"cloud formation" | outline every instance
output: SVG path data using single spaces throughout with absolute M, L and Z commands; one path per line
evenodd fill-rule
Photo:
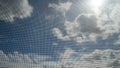
M 56 3 L 51 3 L 47 6 L 52 8 L 59 12 L 63 13 L 64 16 L 66 12 L 71 8 L 72 4 L 72 2 L 63 2 L 65 3 L 54 4 Z
M 115 3 L 110 2 L 112 1 L 107 1 L 109 2 L 105 5 L 104 4 L 103 8 L 96 7 L 97 11 L 97 13 L 94 9 L 95 8 L 90 7 L 90 9 L 93 9 L 92 11 L 94 12 L 84 13 L 85 12 L 78 14 L 79 15 L 75 17 L 73 21 L 71 21 L 67 20 L 67 16 L 65 16 L 65 20 L 63 26 L 64 24 L 64 30 L 62 30 L 58 28 L 57 27 L 53 28 L 53 32 L 54 36 L 55 36 L 59 39 L 63 40 L 67 40 L 63 37 L 66 37 L 70 39 L 66 41 L 70 41 L 71 40 L 76 42 L 78 43 L 93 42 L 97 42 L 95 41 L 99 38 L 101 38 L 101 40 L 103 40 L 107 39 L 111 36 L 115 36 L 113 35 L 116 34 L 120 33 L 120 29 L 119 25 L 120 27 L 119 19 L 120 15 L 118 13 L 120 12 L 119 8 L 120 9 L 118 6 L 120 6 L 120 4 L 115 2 Z M 55 29 L 59 30 L 59 33 L 55 33 L 55 32 L 54 28 Z M 70 8 L 68 11 L 73 11 L 73 12 L 75 11 Z M 109 6 L 105 7 L 104 6 L 108 5 Z M 55 9 L 57 8 L 52 7 Z M 65 9 L 62 7 L 61 7 L 61 8 Z M 63 13 L 65 12 L 60 12 Z M 72 4 L 74 4 L 73 2 Z M 76 6 L 78 6 L 77 4 Z M 61 34 L 61 38 L 60 36 Z M 63 33 L 64 32 L 66 33 Z
M 52 30 L 54 35 L 55 36 L 59 39 L 66 41 L 70 40 L 69 39 L 69 36 L 64 36 L 60 29 L 59 28 L 55 28 Z
M 0 67 L 13 68 L 91 68 L 89 67 L 94 68 L 119 68 L 120 66 L 120 50 L 114 50 L 110 49 L 102 50 L 96 50 L 92 52 L 87 53 L 82 51 L 78 52 L 75 51 L 70 48 L 67 48 L 63 54 L 62 52 L 58 58 L 60 59 L 58 61 L 54 61 L 46 60 L 50 58 L 49 56 L 45 56 L 33 54 L 20 54 L 17 52 L 12 53 L 14 54 L 6 54 L 1 51 L 0 52 Z
M 30 17 L 33 10 L 33 7 L 29 4 L 28 0 L 9 0 L 11 1 L 7 0 L 0 0 L 0 20 L 9 21 L 11 22 L 15 20 L 13 19 L 16 18 L 22 19 L 28 17 Z
M 62 54 L 62 59 L 61 59 L 63 67 L 66 68 L 114 68 L 112 67 L 117 68 L 119 68 L 120 66 L 120 57 L 119 59 L 120 55 L 120 51 L 118 50 L 113 50 L 109 49 L 105 50 L 95 50 L 94 52 L 90 53 L 75 52 L 74 50 L 68 49 L 65 51 L 66 52 Z
M 108 34 L 104 31 L 107 31 L 107 29 L 103 29 L 103 27 L 99 25 L 103 24 L 99 21 L 101 20 L 93 14 L 80 14 L 80 15 L 76 17 L 74 21 L 70 22 L 72 21 L 66 21 L 68 20 L 65 21 L 64 26 L 65 27 L 64 30 L 66 31 L 66 35 L 63 36 L 62 30 L 58 29 L 60 28 L 55 28 L 53 29 L 53 33 L 57 38 L 62 40 L 66 40 L 65 36 L 66 37 L 70 39 L 68 40 L 72 40 L 77 42 L 78 43 L 87 42 L 91 41 L 95 42 L 97 38 L 98 37 L 107 38 L 105 37 L 109 36 L 109 32 Z
M 44 61 L 49 58 L 50 58 L 50 57 L 42 55 L 32 54 L 33 53 L 29 54 L 20 54 L 17 52 L 12 53 L 14 54 L 6 54 L 2 51 L 0 51 L 0 61 L 5 62 L 9 62 L 22 63 L 41 63 L 39 62 Z
M 59 64 L 58 66 L 57 62 L 50 61 L 46 61 L 51 58 L 49 56 L 39 55 L 31 53 L 27 54 L 21 54 L 17 52 L 15 52 L 11 54 L 6 54 L 2 51 L 0 51 L 0 67 L 11 68 L 59 68 Z

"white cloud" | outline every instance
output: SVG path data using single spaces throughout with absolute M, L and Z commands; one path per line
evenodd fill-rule
M 119 56 L 120 58 L 120 51 L 118 50 L 119 51 L 115 50 L 111 50 L 109 49 L 107 50 L 96 50 L 90 54 L 86 54 L 81 57 L 81 60 L 86 62 L 87 63 L 91 64 L 87 66 L 90 67 L 92 67 L 97 68 L 95 67 L 104 68 L 109 68 L 113 67 L 118 68 L 120 67 L 120 61 L 119 63 L 120 59 Z M 117 61 L 119 62 L 116 62 Z M 115 63 L 117 64 L 114 64 Z
M 17 52 L 12 53 L 14 54 L 6 54 L 2 51 L 0 51 L 0 61 L 6 62 L 10 62 L 23 63 L 40 63 L 40 62 L 45 60 L 49 58 L 50 58 L 50 57 L 42 55 L 32 54 L 33 53 L 29 54 L 20 54 Z
M 62 67 L 63 65 L 63 68 L 75 68 L 73 67 L 74 65 L 75 64 L 77 63 L 73 61 L 77 60 L 76 59 L 80 57 L 80 54 L 79 54 L 73 50 L 71 48 L 67 48 L 64 53 L 63 52 L 60 56 L 60 58 L 59 62 Z M 76 54 L 78 56 L 79 55 L 79 57 L 76 57 Z
M 51 5 L 51 3 L 47 6 L 50 7 L 51 7 L 55 9 L 56 11 L 61 12 L 65 15 L 65 14 L 71 7 L 72 3 L 70 2 L 66 2 L 57 4 L 52 3 Z
M 91 42 L 96 42 L 97 39 L 101 37 L 102 39 L 100 40 L 104 40 L 115 34 L 120 33 L 120 20 L 119 22 L 120 14 L 119 16 L 120 10 L 119 12 L 120 7 L 119 9 L 120 4 L 118 3 L 111 3 L 109 4 L 110 3 L 106 4 L 109 6 L 105 7 L 104 7 L 101 9 L 98 10 L 102 13 L 98 14 L 95 12 L 86 13 L 82 13 L 78 14 L 78 17 L 77 15 L 73 21 L 66 20 L 68 19 L 66 17 L 68 16 L 65 16 L 64 27 L 65 32 L 64 34 L 62 29 L 61 31 L 60 29 L 56 27 L 58 29 L 59 29 L 60 32 L 55 34 L 54 35 L 58 37 L 58 39 L 64 40 L 63 37 L 63 35 L 69 38 L 70 39 L 66 41 L 68 41 L 72 40 L 78 43 Z M 74 11 L 75 10 L 69 9 L 70 11 Z M 61 34 L 61 39 L 60 37 Z M 78 6 L 77 4 L 76 6 Z M 108 10 L 110 11 L 107 11 Z
M 95 42 L 97 38 L 97 37 L 101 37 L 104 38 L 108 36 L 109 36 L 109 32 L 108 34 L 104 32 L 108 30 L 107 29 L 103 29 L 103 27 L 99 26 L 102 24 L 99 19 L 101 19 L 96 16 L 92 14 L 80 14 L 80 15 L 76 17 L 74 21 L 70 22 L 72 21 L 66 21 L 68 20 L 65 21 L 64 26 L 65 27 L 64 30 L 66 31 L 66 35 L 64 35 L 64 36 L 69 38 L 69 39 L 74 41 L 78 43 L 89 42 L 90 41 L 94 41 Z M 59 37 L 57 38 L 63 40 L 63 36 L 62 30 L 58 29 L 60 28 L 55 29 L 57 28 L 52 29 L 55 30 L 53 32 L 54 36 L 55 36 Z
M 11 1 L 7 0 L 0 0 L 0 20 L 11 21 L 9 22 L 14 21 L 14 18 L 20 18 L 21 19 L 31 16 L 31 14 L 33 10 L 32 6 L 29 4 L 28 0 L 9 0 Z
M 55 36 L 59 39 L 66 41 L 70 40 L 69 39 L 69 37 L 68 36 L 64 36 L 60 29 L 58 28 L 54 28 L 52 31 L 54 35 Z
M 109 50 L 111 49 L 103 50 L 95 50 L 94 52 L 90 53 L 75 52 L 75 51 L 69 49 L 65 51 L 66 52 L 61 55 L 63 56 L 61 61 L 63 62 L 61 62 L 64 67 L 65 68 L 114 68 L 112 67 L 116 68 L 119 68 L 120 66 L 120 57 L 119 59 L 120 55 L 120 51 L 118 50 Z
M 0 67 L 11 68 L 60 68 L 58 63 L 53 61 L 48 61 L 46 60 L 51 58 L 52 57 L 42 55 L 32 54 L 34 53 L 24 54 L 20 54 L 17 52 L 12 53 L 14 54 L 6 54 L 2 51 L 0 51 Z
M 113 33 L 115 33 L 119 34 L 120 32 L 120 13 L 119 15 L 120 11 L 120 6 L 119 8 L 120 4 L 118 0 L 118 2 L 116 1 L 118 3 L 113 4 L 115 3 L 111 4 L 111 6 L 109 8 L 110 10 L 108 14 L 109 14 L 109 17 L 112 21 L 111 25 L 113 26 L 111 28 Z M 120 43 L 119 44 L 120 40 L 120 34 L 117 40 L 116 38 L 116 42 L 113 44 L 117 45 L 115 44 L 119 45 Z
M 120 19 L 120 13 L 119 15 L 120 11 L 120 6 L 119 8 L 120 4 L 115 4 L 115 6 L 112 6 L 112 10 L 113 9 L 110 14 L 110 18 L 116 23 L 120 22 L 119 17 Z
M 120 66 L 120 50 L 113 50 L 109 49 L 105 50 L 96 50 L 90 53 L 84 52 L 83 51 L 77 52 L 69 48 L 67 48 L 64 53 L 61 53 L 58 61 L 46 61 L 46 59 L 50 58 L 49 56 L 45 56 L 33 54 L 20 54 L 17 52 L 12 53 L 14 54 L 6 54 L 1 51 L 0 52 L 0 67 L 13 68 L 98 68 L 96 67 L 101 68 L 119 68 Z
M 74 37 L 80 34 L 78 27 L 79 29 L 79 23 L 67 21 L 66 20 L 64 24 L 67 35 L 71 36 L 69 37 Z
M 75 40 L 75 41 L 80 43 L 88 41 L 96 41 L 96 36 L 99 36 L 97 35 L 102 34 L 102 30 L 99 26 L 98 28 L 98 23 L 99 23 L 96 16 L 94 15 L 90 15 L 92 14 L 88 15 L 90 14 L 82 14 L 77 17 L 76 18 L 73 22 L 70 22 L 66 21 L 64 25 L 65 25 L 65 29 L 67 33 L 68 36 L 72 38 L 73 36 Z

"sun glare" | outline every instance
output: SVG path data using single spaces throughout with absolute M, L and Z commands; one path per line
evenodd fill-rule
M 89 5 L 90 3 L 91 9 L 96 13 L 94 14 L 98 14 L 98 16 L 101 12 L 100 13 L 100 9 L 102 6 L 104 1 L 102 0 L 90 0 Z
M 103 0 L 91 0 L 91 3 L 90 3 L 92 7 L 101 7 L 103 3 Z

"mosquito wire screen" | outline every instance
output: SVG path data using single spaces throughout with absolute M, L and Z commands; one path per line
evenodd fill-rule
M 120 0 L 0 0 L 0 68 L 120 68 L 120 14 Z

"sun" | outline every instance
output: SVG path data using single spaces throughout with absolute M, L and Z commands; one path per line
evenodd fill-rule
M 102 6 L 103 2 L 103 0 L 91 0 L 90 5 L 93 7 L 97 7 L 97 8 Z
M 89 0 L 89 4 L 91 9 L 92 9 L 95 14 L 99 15 L 101 13 L 100 8 L 102 8 L 102 6 L 104 2 L 104 0 Z

